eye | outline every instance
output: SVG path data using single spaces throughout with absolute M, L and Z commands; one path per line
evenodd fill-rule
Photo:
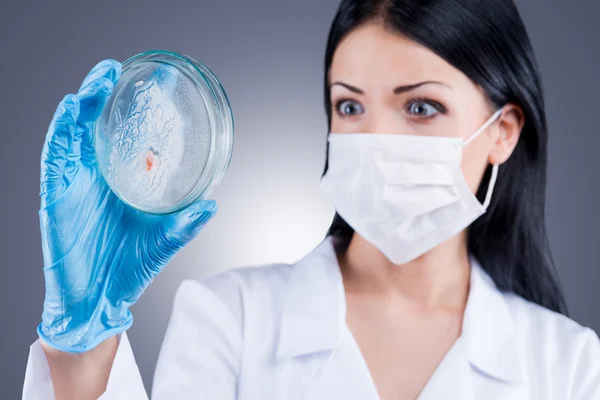
M 336 111 L 341 117 L 362 114 L 364 111 L 362 107 L 358 102 L 351 100 L 341 100 L 336 103 Z
M 411 114 L 415 115 L 419 117 L 429 118 L 435 116 L 439 112 L 445 113 L 445 108 L 440 104 L 436 102 L 428 100 L 422 99 L 417 99 L 410 102 L 407 107 L 407 111 Z

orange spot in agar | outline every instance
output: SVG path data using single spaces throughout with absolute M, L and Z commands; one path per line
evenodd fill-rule
M 152 169 L 154 162 L 154 156 L 152 152 L 149 152 L 145 159 L 146 163 L 146 170 L 149 171 Z

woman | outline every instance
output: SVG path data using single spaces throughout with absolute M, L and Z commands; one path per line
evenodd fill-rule
M 541 85 L 532 49 L 515 5 L 509 0 L 343 0 L 332 26 L 325 59 L 325 102 L 329 123 L 328 164 L 320 187 L 338 211 L 326 240 L 297 264 L 237 269 L 180 285 L 154 378 L 153 398 L 256 399 L 600 399 L 600 344 L 596 333 L 567 319 L 563 296 L 555 274 L 544 225 L 547 136 Z M 24 393 L 24 398 L 73 398 L 132 399 L 146 396 L 125 332 L 132 322 L 129 308 L 173 255 L 196 235 L 217 209 L 214 202 L 202 201 L 177 214 L 150 218 L 125 207 L 107 188 L 96 168 L 88 132 L 119 78 L 120 64 L 106 60 L 91 71 L 77 94 L 65 97 L 51 124 L 42 156 L 41 219 L 45 261 L 46 299 L 38 340 L 31 348 Z

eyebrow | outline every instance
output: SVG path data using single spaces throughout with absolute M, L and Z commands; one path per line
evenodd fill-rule
M 421 86 L 428 84 L 436 84 L 445 86 L 451 89 L 451 87 L 441 82 L 435 81 L 426 81 L 418 83 L 409 85 L 400 86 L 396 87 L 393 91 L 394 94 L 399 94 L 413 90 Z M 362 90 L 358 88 L 342 82 L 335 82 L 330 85 L 330 89 L 335 85 L 340 85 L 353 92 L 359 94 L 365 94 Z

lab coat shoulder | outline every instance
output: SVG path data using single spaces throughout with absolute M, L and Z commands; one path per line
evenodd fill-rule
M 180 291 L 194 290 L 190 286 L 202 286 L 214 294 L 227 308 L 239 325 L 243 323 L 244 311 L 251 312 L 254 307 L 258 307 L 264 312 L 268 308 L 276 306 L 282 295 L 286 284 L 294 266 L 287 264 L 271 264 L 269 265 L 234 268 L 207 276 L 197 281 L 185 281 L 181 286 Z
M 548 309 L 510 293 L 505 293 L 504 296 L 514 321 L 521 355 L 521 364 L 531 388 L 539 388 L 548 387 L 543 383 L 552 382 L 555 391 L 564 391 L 568 399 L 600 399 L 600 340 L 597 335 L 592 329 L 582 326 L 568 317 Z
M 210 275 L 198 280 L 185 280 L 179 287 L 176 293 L 172 312 L 158 360 L 155 372 L 152 398 L 161 399 L 170 397 L 185 398 L 201 398 L 236 399 L 242 365 L 251 353 L 260 353 L 262 344 L 269 343 L 270 336 L 275 330 L 278 300 L 291 269 L 291 265 L 275 264 L 265 266 L 236 268 Z

